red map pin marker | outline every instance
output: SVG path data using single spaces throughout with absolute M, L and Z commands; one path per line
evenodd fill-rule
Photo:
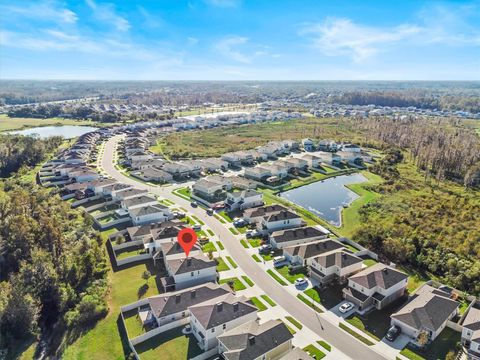
M 178 233 L 177 238 L 177 240 L 184 251 L 187 257 L 188 257 L 190 251 L 195 244 L 197 240 L 197 235 L 193 229 L 189 228 L 184 228 Z

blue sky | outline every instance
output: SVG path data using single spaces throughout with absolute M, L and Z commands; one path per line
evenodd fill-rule
M 54 0 L 16 1 L 0 0 L 0 78 L 48 79 L 245 80 L 480 80 L 480 1 L 452 1 L 390 0 L 386 1 L 300 0 L 187 0 L 106 1 L 97 0 L 58 1 Z

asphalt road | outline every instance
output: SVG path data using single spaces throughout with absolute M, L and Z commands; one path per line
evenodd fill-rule
M 161 187 L 149 186 L 124 175 L 115 168 L 113 162 L 114 147 L 116 140 L 112 138 L 107 142 L 101 164 L 105 172 L 117 181 L 133 185 L 139 188 L 147 189 L 152 193 L 172 201 L 197 216 L 210 227 L 222 242 L 224 246 L 234 260 L 254 283 L 260 287 L 263 291 L 292 316 L 298 320 L 348 357 L 355 359 L 367 360 L 386 359 L 383 355 L 346 333 L 324 315 L 318 313 L 297 299 L 264 271 L 256 263 L 226 226 L 212 216 L 208 216 L 203 209 L 190 207 L 190 202 L 171 193 L 172 187 Z

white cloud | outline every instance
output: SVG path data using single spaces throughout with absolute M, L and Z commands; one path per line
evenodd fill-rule
M 199 41 L 199 39 L 194 37 L 187 37 L 187 44 L 190 46 L 196 45 Z
M 112 25 L 119 31 L 124 32 L 129 30 L 131 26 L 128 20 L 117 13 L 115 9 L 115 5 L 112 3 L 97 3 L 93 0 L 86 0 L 86 3 L 93 12 L 93 16 L 97 19 L 104 22 Z
M 239 46 L 247 44 L 249 38 L 238 36 L 231 36 L 223 39 L 216 43 L 214 47 L 220 53 L 225 57 L 242 63 L 249 63 L 252 61 L 252 57 L 245 54 L 238 50 Z
M 21 5 L 0 5 L 0 12 L 2 13 L 2 17 L 13 16 L 21 16 L 22 18 L 26 18 L 44 21 L 52 21 L 60 23 L 76 23 L 78 19 L 77 14 L 71 10 L 59 4 L 55 1 L 44 1 L 46 2 L 23 3 L 22 1 Z

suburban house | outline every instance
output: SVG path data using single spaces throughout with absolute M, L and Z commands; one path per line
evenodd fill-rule
M 238 191 L 227 193 L 227 197 L 225 201 L 226 210 L 231 211 L 238 210 L 238 209 L 242 210 L 254 207 L 262 206 L 264 204 L 263 199 L 263 194 L 258 192 L 254 190 L 244 190 L 242 191 Z
M 201 165 L 204 171 L 212 172 L 214 171 L 223 170 L 227 170 L 228 166 L 228 162 L 218 158 L 209 158 L 201 161 Z
M 154 167 L 150 168 L 148 168 L 141 170 L 133 171 L 131 175 L 137 177 L 144 181 L 152 181 L 161 183 L 165 183 L 170 182 L 173 180 L 173 176 L 165 171 Z
M 243 219 L 249 223 L 256 223 L 261 222 L 264 216 L 265 216 L 282 211 L 286 211 L 287 209 L 281 205 L 277 204 L 272 204 L 274 205 L 270 205 L 249 209 L 245 210 L 243 215 Z
M 341 283 L 345 282 L 349 276 L 362 270 L 363 264 L 363 260 L 359 257 L 345 250 L 335 250 L 335 251 L 323 254 L 310 260 L 310 276 L 314 279 L 318 280 L 322 285 L 324 285 L 333 281 L 337 281 Z
M 335 166 L 340 164 L 342 160 L 342 157 L 339 155 L 335 153 L 329 152 L 319 152 L 318 151 L 317 156 L 322 160 L 320 161 L 326 164 Z
M 131 162 L 130 167 L 134 170 L 143 170 L 153 168 L 155 167 L 159 169 L 160 168 L 165 164 L 165 161 L 160 159 L 154 158 L 152 159 L 133 161 Z
M 361 147 L 357 145 L 348 143 L 345 143 L 344 145 L 343 143 L 341 147 L 342 151 L 346 151 L 360 153 L 361 151 Z
M 307 138 L 302 140 L 302 146 L 305 152 L 306 151 L 311 152 L 311 151 L 315 151 L 315 145 L 313 141 L 313 140 Z
M 152 154 L 148 153 L 144 151 L 136 151 L 126 155 L 126 157 L 130 162 L 134 162 L 148 160 L 153 158 Z
M 350 277 L 348 281 L 348 287 L 343 289 L 343 295 L 345 299 L 357 305 L 360 312 L 363 312 L 373 307 L 379 310 L 395 300 L 404 296 L 408 279 L 408 275 L 382 263 L 378 263 Z
M 170 290 L 175 289 L 177 290 L 209 282 L 215 282 L 217 278 L 216 263 L 214 260 L 210 260 L 202 254 L 200 254 L 187 258 L 169 259 L 165 259 L 165 264 L 169 277 L 165 279 L 164 288 Z
M 339 147 L 339 146 L 335 141 L 331 140 L 321 140 L 319 143 L 318 148 L 319 150 L 324 151 L 337 151 Z
M 145 324 L 155 322 L 160 326 L 183 319 L 188 318 L 190 315 L 188 308 L 195 305 L 214 299 L 219 298 L 231 293 L 231 291 L 227 284 L 219 285 L 212 283 L 206 283 L 191 288 L 150 297 L 147 299 L 148 307 L 138 309 L 140 313 L 145 312 L 140 316 Z
M 285 166 L 274 164 L 270 164 L 272 165 L 263 165 L 262 167 L 270 172 L 270 176 L 273 176 L 279 178 L 277 179 L 282 179 L 288 176 L 288 168 L 289 167 Z
M 191 167 L 184 164 L 178 163 L 167 163 L 163 165 L 162 170 L 163 170 L 172 175 L 174 178 L 181 179 L 188 177 L 192 175 L 191 171 L 192 171 Z
M 319 157 L 314 155 L 309 154 L 305 154 L 302 158 L 306 161 L 308 166 L 311 168 L 315 168 L 319 167 L 319 166 L 322 161 L 323 160 Z
M 270 235 L 270 242 L 273 248 L 277 248 L 278 249 L 291 246 L 299 245 L 326 238 L 328 236 L 328 232 L 321 228 L 317 226 L 310 226 L 306 227 L 275 231 Z
M 129 210 L 142 207 L 159 204 L 158 200 L 155 198 L 151 196 L 146 195 L 142 195 L 134 197 L 129 197 L 126 199 L 121 200 L 121 206 L 125 209 Z
M 269 177 L 271 176 L 271 171 L 269 168 L 262 166 L 256 166 L 258 167 L 245 168 L 244 171 L 244 176 L 249 179 L 252 179 L 258 181 L 264 181 Z
M 245 297 L 237 297 L 232 294 L 228 294 L 220 299 L 213 299 L 197 305 L 189 307 L 190 315 L 190 323 L 193 335 L 195 336 L 201 349 L 207 351 L 218 346 L 218 337 L 227 331 L 245 323 L 256 320 L 257 316 L 257 309 L 253 304 L 249 303 Z
M 358 152 L 350 151 L 340 151 L 335 154 L 341 157 L 342 161 L 352 164 L 361 165 L 363 164 L 363 159 L 362 155 Z
M 176 239 L 170 239 L 170 241 L 166 241 L 160 244 L 160 249 L 161 255 L 165 260 L 176 259 L 181 259 L 186 258 L 185 252 Z M 203 254 L 201 247 L 196 243 L 191 249 L 188 256 L 195 256 Z
M 219 201 L 225 198 L 225 193 L 223 187 L 223 185 L 215 182 L 212 182 L 206 179 L 200 179 L 193 184 L 192 188 L 193 194 L 203 198 L 208 201 Z
M 226 360 L 255 359 L 262 359 L 269 360 L 276 359 L 292 350 L 292 342 L 293 336 L 284 323 L 280 320 L 269 320 L 261 324 L 257 320 L 252 320 L 225 332 L 218 338 L 218 351 L 222 356 Z
M 170 210 L 166 207 L 158 203 L 155 205 L 151 205 L 129 209 L 128 212 L 131 218 L 134 225 L 139 225 L 158 222 L 164 222 L 172 217 Z
M 450 298 L 450 294 L 441 290 L 428 285 L 423 285 L 415 294 L 413 299 L 395 313 L 391 315 L 391 324 L 399 327 L 403 333 L 411 338 L 413 343 L 416 343 L 418 338 L 421 333 L 425 333 L 429 341 L 433 341 L 442 331 L 446 326 L 448 321 L 458 314 L 459 303 Z
M 227 191 L 232 189 L 233 187 L 233 182 L 231 177 L 228 177 L 220 175 L 212 175 L 206 178 L 206 179 L 211 182 L 219 184 L 221 184 L 223 189 Z
M 466 316 L 462 324 L 463 327 L 462 330 L 461 342 L 467 351 L 467 355 L 469 360 L 480 360 L 480 304 L 477 302 L 471 307 Z
M 132 186 L 127 184 L 121 183 L 113 183 L 115 184 L 108 185 L 102 188 L 102 195 L 106 197 L 111 197 L 113 201 L 114 200 L 119 200 L 121 199 L 116 197 L 116 194 L 119 193 L 124 190 L 132 188 Z M 145 194 L 148 191 L 144 191 Z
M 89 168 L 82 168 L 82 169 L 70 172 L 69 172 L 68 176 L 72 181 L 80 183 L 84 182 L 93 181 L 99 178 L 101 176 L 96 172 Z
M 298 215 L 288 210 L 282 210 L 282 211 L 265 215 L 257 225 L 257 227 L 260 231 L 272 233 L 272 232 L 291 228 L 299 227 L 303 225 L 303 219 Z
M 221 160 L 223 160 L 227 162 L 231 167 L 239 167 L 241 164 L 241 160 L 239 155 L 235 152 L 232 152 L 224 154 L 221 156 Z
M 307 160 L 298 158 L 290 158 L 283 161 L 287 162 L 285 163 L 291 164 L 294 169 L 299 170 L 306 170 L 308 166 L 308 164 Z
M 335 240 L 330 239 L 320 240 L 321 241 L 312 242 L 300 245 L 288 247 L 283 248 L 283 254 L 289 262 L 293 264 L 298 265 L 306 266 L 311 264 L 311 260 L 316 257 L 322 254 L 329 253 L 336 250 L 343 249 L 344 247 L 341 243 Z
M 115 187 L 115 190 L 111 189 L 110 193 L 112 200 L 117 201 L 121 201 L 139 196 L 148 194 L 148 190 L 144 189 L 133 188 L 130 186 L 126 186 L 123 184 L 124 186 L 120 185 L 117 187 Z
M 173 220 L 165 222 L 131 227 L 127 227 L 125 235 L 129 238 L 130 241 L 142 241 L 145 245 L 149 242 L 154 242 L 158 238 L 176 238 L 178 232 L 184 227 L 184 223 L 178 220 Z

